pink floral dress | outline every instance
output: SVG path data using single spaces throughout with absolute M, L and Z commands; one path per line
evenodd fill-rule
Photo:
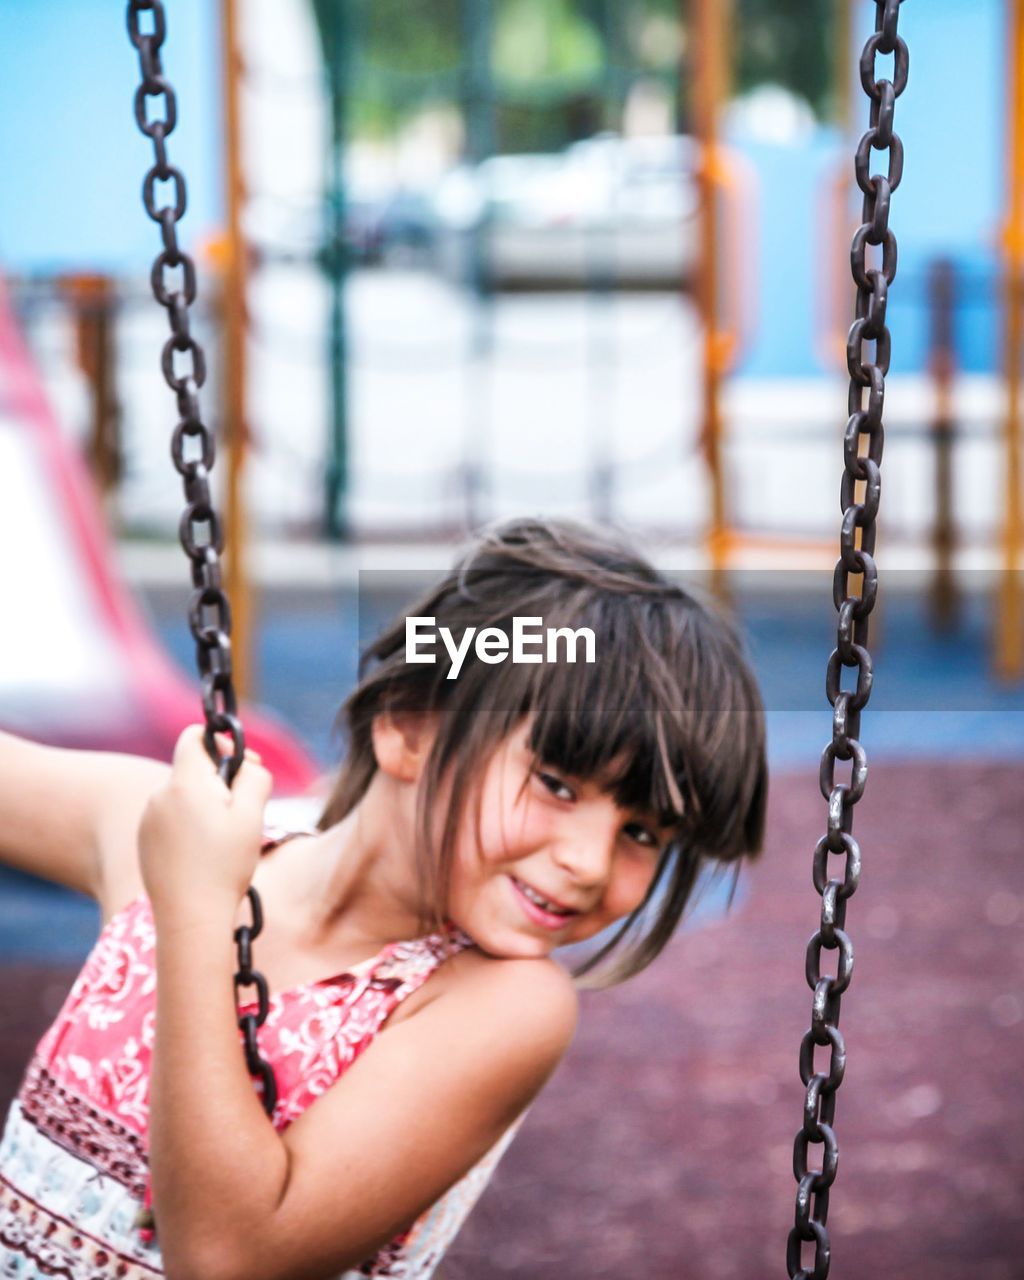
M 107 922 L 55 1021 L 36 1048 L 8 1117 L 0 1146 L 0 1278 L 61 1277 L 67 1280 L 135 1280 L 164 1275 L 159 1245 L 151 1228 L 147 1139 L 150 1073 L 155 1031 L 155 930 L 149 900 L 142 894 Z M 281 1132 L 336 1081 L 370 1044 L 396 1006 L 420 986 L 446 957 L 475 944 L 451 924 L 444 932 L 386 946 L 375 958 L 337 976 L 271 995 L 268 1017 L 259 1033 L 261 1049 L 274 1066 L 279 1096 L 271 1122 Z M 408 1229 L 340 1280 L 362 1280 L 366 1277 L 423 1280 L 431 1276 L 521 1123 L 522 1115 L 476 1165 Z

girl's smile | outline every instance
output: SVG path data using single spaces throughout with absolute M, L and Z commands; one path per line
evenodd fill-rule
M 509 880 L 520 899 L 527 916 L 544 927 L 557 929 L 564 927 L 568 920 L 580 912 L 554 903 L 514 876 L 510 875 Z

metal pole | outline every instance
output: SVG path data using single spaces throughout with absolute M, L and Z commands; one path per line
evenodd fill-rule
M 329 237 L 325 262 L 330 284 L 330 315 L 329 346 L 331 405 L 330 435 L 326 473 L 326 500 L 325 523 L 328 537 L 337 540 L 346 538 L 350 531 L 347 502 L 349 486 L 348 443 L 347 340 L 345 290 L 349 261 L 346 231 L 346 196 L 344 166 L 348 87 L 349 30 L 347 20 L 347 0 L 334 0 L 323 28 L 330 92 L 331 126 L 327 190 Z
M 933 421 L 933 437 L 935 453 L 935 517 L 932 542 L 935 559 L 935 570 L 931 592 L 931 607 L 933 622 L 939 629 L 948 630 L 956 621 L 958 602 L 952 562 L 955 542 L 952 491 L 952 452 L 954 428 L 952 406 L 952 393 L 955 362 L 954 328 L 955 270 L 952 261 L 941 259 L 933 263 L 930 274 L 931 336 L 929 363 L 935 394 L 935 413 Z
M 485 191 L 483 211 L 465 235 L 466 271 L 473 314 L 465 385 L 464 504 L 466 526 L 472 530 L 481 522 L 486 491 L 486 430 L 489 419 L 494 333 L 495 290 L 490 257 L 490 193 Z M 466 161 L 475 166 L 495 154 L 497 141 L 496 106 L 492 65 L 494 0 L 460 0 L 459 14 L 462 49 L 461 93 L 464 128 L 464 154 Z
M 478 163 L 495 153 L 496 127 L 494 114 L 495 102 L 492 66 L 494 0 L 460 0 L 459 13 L 463 47 L 461 86 L 465 133 L 465 156 L 471 163 Z
M 718 179 L 723 167 L 718 138 L 719 109 L 726 92 L 725 33 L 731 18 L 731 0 L 689 0 L 691 68 L 693 87 L 694 131 L 701 145 L 698 179 L 700 199 L 700 252 L 696 295 L 703 326 L 702 393 L 702 422 L 700 440 L 709 476 L 711 511 L 706 540 L 711 568 L 711 588 L 717 597 L 726 598 L 727 531 L 721 450 L 722 424 L 720 396 L 727 344 L 720 327 L 718 216 Z
M 625 68 L 628 61 L 626 32 L 631 8 L 628 0 L 598 0 L 592 5 L 594 21 L 601 34 L 603 47 L 603 60 L 602 77 L 603 99 L 600 114 L 600 128 L 622 135 L 625 99 L 631 86 L 629 75 Z
M 1004 360 L 1007 403 L 1004 429 L 1006 502 L 1003 544 L 1003 569 L 998 602 L 995 663 L 998 674 L 1004 678 L 1017 678 L 1022 674 L 1021 607 L 1019 568 L 1022 517 L 1020 485 L 1021 476 L 1020 407 L 1022 312 L 1024 305 L 1024 0 L 1007 0 L 1009 69 L 1007 102 L 1008 168 L 1007 216 L 1004 231 Z
M 60 278 L 59 285 L 73 309 L 77 340 L 78 362 L 89 384 L 92 406 L 91 426 L 87 454 L 88 465 L 109 518 L 111 512 L 111 501 L 121 473 L 120 413 L 115 390 L 114 367 L 114 317 L 116 294 L 113 279 L 107 275 L 92 273 L 80 273 Z
M 584 283 L 586 291 L 586 368 L 585 397 L 586 428 L 589 447 L 589 505 L 594 518 L 602 524 L 614 520 L 615 472 L 613 461 L 615 394 L 618 378 L 613 306 L 618 283 L 618 233 L 613 215 L 607 222 L 587 228 L 584 255 Z M 614 7 L 623 0 L 600 0 L 592 7 L 594 20 L 600 31 L 603 50 L 602 101 L 599 113 L 600 127 L 622 134 L 622 114 L 619 90 L 620 64 L 622 60 L 622 12 Z M 618 189 L 617 178 L 612 190 Z
M 247 565 L 247 524 L 243 483 L 248 437 L 246 402 L 247 257 L 242 228 L 242 209 L 245 197 L 241 165 L 238 21 L 237 0 L 223 0 L 221 4 L 228 239 L 222 298 L 224 369 L 223 407 L 227 470 L 225 508 L 226 582 L 232 613 L 232 672 L 238 697 L 248 697 L 252 689 L 252 601 Z

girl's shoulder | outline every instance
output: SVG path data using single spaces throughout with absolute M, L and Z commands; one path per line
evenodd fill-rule
M 465 1017 L 502 1020 L 523 1016 L 534 1025 L 546 1023 L 552 1035 L 552 1045 L 564 1041 L 563 1048 L 567 1047 L 578 1020 L 580 995 L 571 977 L 562 966 L 550 958 L 512 959 L 491 956 L 474 944 L 451 956 L 432 973 L 430 980 L 409 997 L 398 1021 L 402 1021 L 440 999 L 464 1009 Z

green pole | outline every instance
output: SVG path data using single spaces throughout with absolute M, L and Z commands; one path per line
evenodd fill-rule
M 467 372 L 466 415 L 464 454 L 465 522 L 470 530 L 480 523 L 485 497 L 485 462 L 491 356 L 493 352 L 494 290 L 489 251 L 491 207 L 488 192 L 484 192 L 484 209 L 466 234 L 464 268 L 475 304 Z M 496 102 L 492 65 L 494 0 L 459 0 L 459 18 L 462 47 L 460 92 L 464 126 L 464 159 L 475 166 L 496 152 Z
M 496 141 L 495 101 L 492 65 L 493 18 L 493 0 L 460 0 L 460 22 L 463 48 L 461 90 L 465 137 L 464 156 L 469 163 L 478 164 L 495 153 Z M 470 252 L 470 279 L 475 292 L 480 296 L 490 291 L 490 283 L 487 268 L 487 209 L 473 228 Z
M 346 200 L 344 162 L 348 98 L 350 29 L 348 10 L 351 0 L 313 0 L 326 64 L 331 116 L 325 192 L 327 237 L 320 259 L 330 284 L 329 362 L 330 366 L 330 422 L 325 479 L 325 532 L 331 540 L 344 540 L 350 533 L 347 505 L 349 486 L 348 447 L 347 343 L 345 291 L 349 255 L 346 234 Z
M 622 133 L 624 98 L 630 86 L 623 68 L 626 53 L 625 24 L 627 0 L 602 0 L 598 14 L 598 26 L 602 36 L 603 52 L 603 88 L 604 100 L 601 113 L 602 128 Z
M 603 524 L 614 518 L 615 477 L 612 457 L 617 350 L 613 335 L 613 304 L 617 282 L 617 232 L 614 219 L 608 224 L 589 228 L 584 265 L 587 306 L 586 348 L 590 501 L 593 516 Z M 622 111 L 620 80 L 621 7 L 627 0 L 592 0 L 586 13 L 601 37 L 603 64 L 600 84 L 601 100 L 594 117 L 599 129 L 621 133 Z

